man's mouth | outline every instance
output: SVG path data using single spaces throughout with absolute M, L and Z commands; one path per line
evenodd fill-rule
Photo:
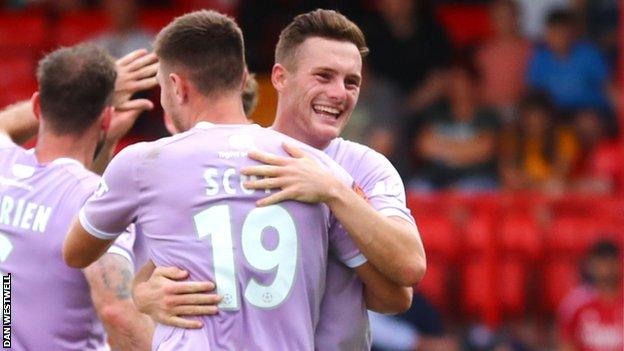
M 315 113 L 321 115 L 325 116 L 329 118 L 338 119 L 342 112 L 341 109 L 334 107 L 325 105 L 315 104 L 312 107 Z

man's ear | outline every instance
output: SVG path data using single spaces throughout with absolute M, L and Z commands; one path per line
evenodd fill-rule
M 30 101 L 31 101 L 32 110 L 35 117 L 39 122 L 41 118 L 41 108 L 40 95 L 38 91 L 36 91 L 32 96 Z
M 271 77 L 271 81 L 276 91 L 280 92 L 284 90 L 287 84 L 288 75 L 289 73 L 285 67 L 281 63 L 276 63 L 272 69 Z
M 113 106 L 106 106 L 101 115 L 101 130 L 104 131 L 108 131 L 109 128 L 115 111 Z
M 248 67 L 245 67 L 243 74 L 243 77 L 241 86 L 241 90 L 244 91 L 246 88 L 247 84 L 247 80 L 249 76 L 249 72 Z
M 174 97 L 177 101 L 179 105 L 187 101 L 188 97 L 189 90 L 188 81 L 178 74 L 176 73 L 170 73 L 168 77 L 173 88 Z

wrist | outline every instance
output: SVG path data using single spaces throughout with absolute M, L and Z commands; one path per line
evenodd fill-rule
M 342 200 L 344 197 L 345 192 L 351 191 L 351 188 L 342 182 L 332 177 L 331 182 L 328 186 L 325 198 L 323 202 L 331 208 Z

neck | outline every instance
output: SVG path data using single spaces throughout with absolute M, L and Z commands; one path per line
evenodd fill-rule
M 295 119 L 290 117 L 284 113 L 283 109 L 278 105 L 277 110 L 276 117 L 272 127 L 274 130 L 286 135 L 297 140 L 313 147 L 320 150 L 324 150 L 329 144 L 331 140 L 327 141 L 312 137 L 304 132 L 302 132 L 302 129 L 297 127 L 295 123 L 290 123 L 286 121 L 295 121 Z
M 198 102 L 189 111 L 195 111 L 189 118 L 190 128 L 199 122 L 204 121 L 216 124 L 250 124 L 245 115 L 239 91 L 236 94 L 203 99 L 198 99 Z
M 93 133 L 86 132 L 80 135 L 58 135 L 48 132 L 39 132 L 35 150 L 35 154 L 39 163 L 48 163 L 60 158 L 70 158 L 78 161 L 88 168 L 90 167 L 92 163 L 97 142 L 97 136 L 92 135 Z

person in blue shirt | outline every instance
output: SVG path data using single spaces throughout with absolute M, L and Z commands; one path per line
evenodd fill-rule
M 609 77 L 609 68 L 605 59 L 597 48 L 590 43 L 578 38 L 578 21 L 576 15 L 567 9 L 556 9 L 549 14 L 547 20 L 547 28 L 543 43 L 539 44 L 530 60 L 527 75 L 527 83 L 532 88 L 544 91 L 550 95 L 558 109 L 565 114 L 588 108 L 596 109 L 608 114 L 611 108 L 605 92 Z

